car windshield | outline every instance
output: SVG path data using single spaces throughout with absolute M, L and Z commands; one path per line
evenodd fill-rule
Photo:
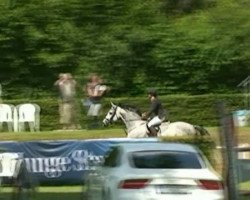
M 131 156 L 131 164 L 136 168 L 151 168 L 156 169 L 154 168 L 181 169 L 201 169 L 202 167 L 198 154 L 189 152 L 168 151 L 136 151 L 138 152 L 133 152 Z

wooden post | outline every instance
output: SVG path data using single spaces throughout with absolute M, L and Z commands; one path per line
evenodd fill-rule
M 219 114 L 220 130 L 220 139 L 222 146 L 223 160 L 223 164 L 224 180 L 226 188 L 225 188 L 227 193 L 226 195 L 228 200 L 238 200 L 239 198 L 238 185 L 237 155 L 237 151 L 235 147 L 237 146 L 237 142 L 236 137 L 234 125 L 233 118 L 232 114 L 228 114 L 225 110 L 225 104 L 220 102 L 217 106 L 218 116 Z

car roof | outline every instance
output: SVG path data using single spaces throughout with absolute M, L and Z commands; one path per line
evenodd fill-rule
M 121 143 L 114 146 L 118 146 L 123 149 L 123 151 L 127 152 L 140 151 L 148 151 L 157 150 L 176 151 L 189 152 L 193 153 L 197 153 L 197 150 L 193 145 L 189 144 L 176 143 L 160 142 L 139 142 L 133 142 L 129 143 Z

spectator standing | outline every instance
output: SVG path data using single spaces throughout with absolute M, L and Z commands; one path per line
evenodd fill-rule
M 59 105 L 60 125 L 61 123 L 63 129 L 75 129 L 77 128 L 76 121 L 75 103 L 76 85 L 76 81 L 75 81 L 70 73 L 65 73 L 67 74 L 59 74 L 59 78 L 55 83 L 54 85 L 58 88 L 59 96 Z
M 100 112 L 102 106 L 101 101 L 107 89 L 106 85 L 103 85 L 103 82 L 101 78 L 96 74 L 91 74 L 89 80 L 89 81 L 84 89 L 87 95 L 88 100 L 87 98 L 88 104 L 87 102 L 88 108 L 87 116 L 90 117 L 91 124 L 88 124 L 91 126 L 88 128 L 94 128 L 98 127 L 99 121 L 98 123 L 98 119 Z

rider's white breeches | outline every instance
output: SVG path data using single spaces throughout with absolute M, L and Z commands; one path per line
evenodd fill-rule
M 160 125 L 162 122 L 162 120 L 157 116 L 155 116 L 155 117 L 151 119 L 148 123 L 148 127 Z

